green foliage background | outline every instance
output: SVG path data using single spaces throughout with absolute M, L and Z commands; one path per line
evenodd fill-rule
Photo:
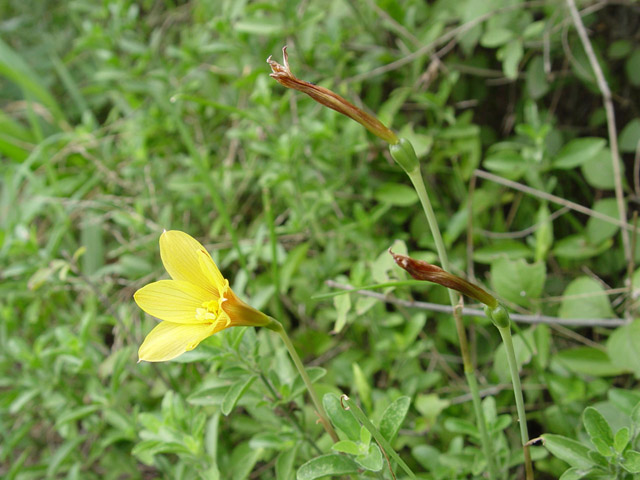
M 564 2 L 375 0 L 311 2 L 230 0 L 181 2 L 116 0 L 59 2 L 6 0 L 0 6 L 0 474 L 7 479 L 63 478 L 290 479 L 303 463 L 332 450 L 304 396 L 304 390 L 279 339 L 267 331 L 233 328 L 211 338 L 176 362 L 136 365 L 136 349 L 155 322 L 136 307 L 131 295 L 139 287 L 164 275 L 156 242 L 163 229 L 182 229 L 205 243 L 234 288 L 248 302 L 285 322 L 323 393 L 350 394 L 377 425 L 391 403 L 409 395 L 412 404 L 393 445 L 422 478 L 469 478 L 483 470 L 450 315 L 389 304 L 356 294 L 314 298 L 337 290 L 325 281 L 360 286 L 407 279 L 387 253 L 387 247 L 435 262 L 433 243 L 414 192 L 381 143 L 359 125 L 270 80 L 265 59 L 288 44 L 292 69 L 299 77 L 326 86 L 371 111 L 415 144 L 455 271 L 479 281 L 519 314 L 544 314 L 559 319 L 613 319 L 595 326 L 521 325 L 518 346 L 532 435 L 561 434 L 594 449 L 581 423 L 584 407 L 593 406 L 615 430 L 633 424 L 640 372 L 638 306 L 640 245 L 630 226 L 630 251 L 623 250 L 606 115 L 591 69 Z M 611 90 L 624 172 L 621 178 L 627 218 L 633 219 L 640 195 L 637 172 L 640 131 L 640 4 L 632 1 L 578 3 Z M 468 317 L 474 355 L 500 461 L 518 476 L 518 436 L 506 362 L 498 334 L 483 317 Z M 446 303 L 446 292 L 436 285 L 379 289 L 396 298 Z M 538 478 L 558 478 L 573 457 L 534 449 Z M 562 198 L 561 204 L 473 174 L 476 168 Z M 360 477 L 391 478 L 386 467 L 361 471 Z M 575 211 L 569 201 L 609 216 L 608 220 Z M 367 438 L 360 438 L 361 460 L 370 453 Z

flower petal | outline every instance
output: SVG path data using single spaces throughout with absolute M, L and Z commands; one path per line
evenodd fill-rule
M 147 336 L 139 349 L 139 361 L 157 362 L 170 360 L 194 348 L 203 340 L 213 333 L 213 325 L 209 324 L 187 325 L 168 322 L 165 321 L 158 324 Z
M 215 285 L 219 292 L 223 291 L 228 282 L 223 276 L 217 266 L 208 253 L 204 249 L 198 251 L 199 262 L 201 269 L 206 276 L 213 285 Z
M 171 231 L 165 231 L 160 238 L 160 252 L 163 264 L 171 277 L 176 280 L 189 282 L 207 290 L 217 293 L 218 291 L 216 285 L 211 283 L 210 276 L 204 272 L 200 265 L 200 258 L 201 252 L 210 259 L 209 255 L 205 248 L 196 240 L 184 232 L 173 230 Z
M 196 311 L 203 303 L 219 298 L 213 293 L 191 283 L 177 280 L 162 280 L 147 285 L 135 292 L 134 298 L 139 307 L 150 315 L 166 321 L 183 324 L 192 324 L 203 323 L 196 319 Z

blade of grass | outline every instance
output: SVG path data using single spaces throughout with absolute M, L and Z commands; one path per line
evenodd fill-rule
M 59 126 L 66 125 L 66 120 L 62 109 L 51 94 L 39 80 L 37 75 L 25 61 L 10 46 L 0 39 L 0 75 L 3 75 L 20 87 L 26 93 L 30 94 L 33 98 L 47 109 L 56 121 Z

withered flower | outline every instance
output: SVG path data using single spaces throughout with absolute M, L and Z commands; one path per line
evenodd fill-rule
M 398 144 L 399 140 L 395 133 L 384 125 L 375 117 L 363 111 L 342 97 L 328 89 L 299 79 L 293 75 L 290 69 L 288 61 L 287 46 L 283 47 L 283 66 L 273 60 L 271 55 L 267 60 L 273 72 L 270 76 L 277 80 L 283 86 L 303 92 L 319 103 L 349 117 L 362 125 L 375 135 L 392 145 Z
M 486 305 L 492 309 L 498 308 L 499 302 L 490 294 L 478 286 L 462 278 L 450 273 L 435 265 L 403 255 L 394 253 L 389 248 L 389 252 L 393 257 L 397 265 L 407 271 L 414 279 L 432 282 L 457 291 Z

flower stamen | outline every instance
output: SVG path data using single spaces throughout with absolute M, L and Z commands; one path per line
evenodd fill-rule
M 195 316 L 198 321 L 205 323 L 213 323 L 217 322 L 219 315 L 219 304 L 218 300 L 212 300 L 202 303 L 202 308 L 197 308 Z

